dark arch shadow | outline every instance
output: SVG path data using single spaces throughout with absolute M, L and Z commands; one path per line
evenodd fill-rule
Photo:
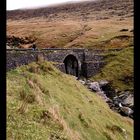
M 71 55 L 66 56 L 65 60 L 64 58 L 65 69 L 66 73 L 72 75 L 76 76 L 77 78 L 78 76 L 78 62 L 77 58 L 73 55 L 69 54 Z

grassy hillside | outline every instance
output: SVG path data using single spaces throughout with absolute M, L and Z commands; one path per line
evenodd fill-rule
M 124 49 L 119 52 L 115 52 L 106 54 L 106 59 L 107 65 L 102 69 L 100 73 L 90 79 L 98 80 L 105 79 L 110 81 L 115 89 L 118 89 L 119 91 L 124 90 L 133 90 L 134 76 L 134 69 L 133 71 L 134 63 L 134 51 L 133 47 L 129 47 L 125 49 Z
M 55 48 L 61 47 L 68 48 L 91 48 L 95 49 L 100 48 L 98 49 L 111 48 L 124 48 L 132 44 L 133 44 L 133 32 L 130 31 L 133 30 L 133 0 L 127 0 L 124 1 L 120 0 L 96 0 L 98 1 L 93 1 L 74 4 L 69 4 L 52 7 L 47 7 L 38 9 L 7 11 L 7 36 L 13 36 L 21 38 L 29 38 L 36 41 L 35 42 L 38 48 L 46 48 L 50 47 Z M 128 29 L 124 31 L 120 31 L 123 29 Z M 21 47 L 26 47 L 25 45 Z
M 21 38 L 27 38 L 27 37 L 33 40 L 35 40 L 36 43 L 38 48 L 49 48 L 47 47 L 56 48 L 87 48 L 99 49 L 110 48 L 124 48 L 132 44 L 133 44 L 133 33 L 129 31 L 134 28 L 133 27 L 133 19 L 131 18 L 125 19 L 127 20 L 120 21 L 119 22 L 117 18 L 111 18 L 113 19 L 103 20 L 98 20 L 85 22 L 64 20 L 66 21 L 64 21 L 46 22 L 45 19 L 34 19 L 15 21 L 8 21 L 7 24 L 7 35 L 9 36 L 13 36 Z M 122 32 L 119 31 L 123 29 L 128 29 L 128 31 Z
M 60 140 L 123 140 L 133 140 L 133 121 L 128 118 L 123 117 L 109 109 L 108 105 L 97 95 L 89 91 L 82 85 L 72 76 L 67 75 L 62 73 L 55 68 L 48 62 L 37 62 L 12 70 L 7 73 L 7 140 L 47 140 L 45 139 L 53 140 L 59 139 Z M 126 135 L 123 130 L 124 129 L 126 130 Z

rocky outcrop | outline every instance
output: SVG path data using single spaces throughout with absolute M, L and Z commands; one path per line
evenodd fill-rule
M 35 40 L 37 39 L 29 37 L 25 37 L 11 36 L 7 36 L 7 49 L 10 48 L 32 48 L 33 45 L 35 45 Z
M 92 82 L 89 84 L 89 88 L 94 91 L 97 92 L 101 92 L 102 91 L 98 82 Z
M 103 100 L 107 103 L 108 103 L 109 107 L 113 110 L 119 113 L 124 116 L 129 116 L 127 117 L 133 118 L 133 116 L 134 110 L 133 112 L 134 106 L 134 95 L 132 91 L 121 91 L 121 94 L 120 92 L 118 96 L 118 92 L 114 89 L 112 87 L 110 82 L 106 80 L 102 80 L 98 82 L 97 81 L 93 81 L 87 80 L 86 79 L 82 80 L 81 79 L 79 80 L 83 85 L 87 86 L 87 88 L 102 97 Z

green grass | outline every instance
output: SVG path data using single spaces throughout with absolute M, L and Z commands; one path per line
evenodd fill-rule
M 113 52 L 106 54 L 106 59 L 107 65 L 102 69 L 100 73 L 91 78 L 91 79 L 98 80 L 104 79 L 109 80 L 112 84 L 112 86 L 120 91 L 123 90 L 133 90 L 133 77 L 134 79 L 133 66 L 134 61 L 133 58 L 134 56 L 133 47 L 128 47 L 118 52 Z
M 109 109 L 108 105 L 97 95 L 94 93 L 92 93 L 73 77 L 62 73 L 55 68 L 51 63 L 47 62 L 38 62 L 36 63 L 32 63 L 28 65 L 20 67 L 7 73 L 7 139 L 10 140 L 48 140 L 46 139 L 55 140 L 57 139 L 62 140 L 125 140 L 125 135 L 122 130 L 123 127 L 126 131 L 128 139 L 126 140 L 133 140 L 133 121 L 128 118 L 123 117 Z

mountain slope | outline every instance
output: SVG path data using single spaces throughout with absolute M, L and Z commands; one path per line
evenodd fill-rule
M 123 117 L 109 109 L 108 105 L 97 95 L 89 91 L 80 83 L 72 76 L 67 75 L 62 73 L 55 68 L 48 62 L 37 62 L 18 68 L 7 73 L 7 140 L 14 139 L 23 140 L 27 139 L 32 140 L 41 140 L 48 139 L 53 140 L 57 139 L 62 140 L 94 140 L 92 139 L 101 140 L 125 140 L 123 139 L 132 140 L 133 138 L 133 121 L 128 118 Z
M 17 37 L 21 40 L 24 39 L 29 38 L 35 42 L 38 48 L 64 48 L 62 47 L 69 48 L 90 48 L 94 49 L 99 48 L 99 49 L 110 48 L 124 48 L 130 46 L 133 42 L 133 0 L 128 0 L 99 0 L 95 1 L 92 1 L 80 3 L 73 4 L 68 4 L 51 7 L 39 8 L 40 9 L 21 10 L 7 11 L 7 36 Z M 28 48 L 30 46 L 25 45 L 20 42 L 12 40 L 15 43 L 7 44 L 12 47 Z M 28 41 L 23 41 L 26 42 L 28 45 Z
M 114 16 L 119 16 L 117 17 L 126 16 L 131 17 L 133 14 L 133 0 L 111 0 L 90 0 L 90 1 L 74 3 L 66 4 L 62 4 L 54 6 L 45 7 L 36 9 L 26 9 L 22 10 L 22 9 L 17 10 L 7 11 L 7 18 L 10 19 L 16 20 L 17 19 L 26 19 L 39 17 L 43 17 L 47 18 L 51 20 L 58 19 L 73 18 L 82 17 L 84 21 L 86 17 L 87 18 L 96 19 L 97 15 L 98 14 L 102 13 L 102 18 L 106 18 L 106 17 L 110 18 Z M 95 16 L 92 14 L 96 14 Z

